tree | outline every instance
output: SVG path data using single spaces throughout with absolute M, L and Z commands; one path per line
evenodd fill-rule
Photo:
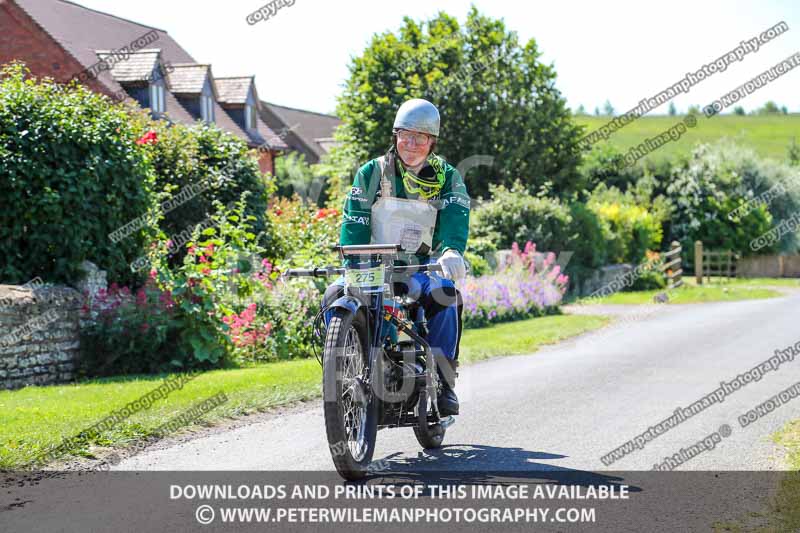
M 781 113 L 785 115 L 789 114 L 788 113 L 788 110 L 786 106 L 785 105 L 781 107 Z
M 699 106 L 695 105 L 690 105 L 687 111 L 687 115 L 698 115 L 700 114 L 700 110 Z
M 764 106 L 758 109 L 758 114 L 780 114 L 780 109 L 775 102 L 770 100 L 765 103 Z
M 677 114 L 677 110 L 675 105 L 674 102 L 670 102 L 668 110 L 668 114 L 672 116 L 674 116 Z
M 599 108 L 596 106 L 594 110 L 594 114 L 595 116 L 599 116 L 600 114 Z
M 604 114 L 608 116 L 613 116 L 615 111 L 609 100 L 606 100 L 605 104 L 604 105 Z
M 743 107 L 741 106 L 736 106 L 733 111 L 735 115 L 739 115 L 742 116 L 746 115 L 746 113 Z
M 586 110 L 583 104 L 580 104 L 576 111 L 576 115 L 586 115 Z
M 507 30 L 503 21 L 483 16 L 473 6 L 463 27 L 455 18 L 441 12 L 428 22 L 417 22 L 407 17 L 398 33 L 387 32 L 374 36 L 364 52 L 352 59 L 344 89 L 338 100 L 337 113 L 344 123 L 335 134 L 341 145 L 330 158 L 350 165 L 362 163 L 385 152 L 389 145 L 393 120 L 399 106 L 408 99 L 418 97 L 432 100 L 441 112 L 442 126 L 436 150 L 454 165 L 473 155 L 487 155 L 494 158 L 494 166 L 480 166 L 472 169 L 465 178 L 471 196 L 488 195 L 488 183 L 510 183 L 520 177 L 530 191 L 537 191 L 549 181 L 558 195 L 573 191 L 579 179 L 575 171 L 581 155 L 578 143 L 583 129 L 573 122 L 565 100 L 555 86 L 556 74 L 553 66 L 541 63 L 537 42 L 533 39 L 520 44 L 516 33 Z

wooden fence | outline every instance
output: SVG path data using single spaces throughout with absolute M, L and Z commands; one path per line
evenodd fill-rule
M 681 256 L 682 246 L 677 242 L 673 240 L 670 251 L 663 253 L 664 264 L 661 268 L 667 279 L 667 285 L 669 289 L 677 288 L 683 285 L 682 276 L 682 260 Z
M 739 255 L 731 251 L 714 251 L 704 249 L 702 241 L 696 241 L 695 246 L 695 274 L 698 285 L 702 284 L 704 276 L 710 282 L 711 276 L 725 277 L 727 279 L 735 278 L 737 274 L 737 263 L 739 259 Z

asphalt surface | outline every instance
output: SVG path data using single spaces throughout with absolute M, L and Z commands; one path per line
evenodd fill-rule
M 716 403 L 609 465 L 600 458 L 673 414 L 678 407 L 685 408 L 773 355 L 800 341 L 800 292 L 776 299 L 680 306 L 655 306 L 622 308 L 616 325 L 528 355 L 503 357 L 460 368 L 457 384 L 461 413 L 447 431 L 442 449 L 425 452 L 417 442 L 410 428 L 380 430 L 373 460 L 386 471 L 454 470 L 501 471 L 553 470 L 612 471 L 650 470 L 653 465 L 728 425 L 732 432 L 714 447 L 677 466 L 676 470 L 786 470 L 780 447 L 771 442 L 770 435 L 791 420 L 800 418 L 800 398 L 792 400 L 742 429 L 736 418 L 800 380 L 800 356 L 726 396 L 722 403 Z M 305 408 L 292 409 L 251 424 L 140 453 L 117 464 L 116 470 L 333 470 L 320 401 Z
M 641 532 L 705 531 L 731 520 L 766 526 L 768 502 L 778 492 L 785 463 L 769 436 L 789 421 L 800 418 L 800 398 L 792 399 L 743 429 L 736 418 L 800 380 L 800 356 L 744 386 L 609 465 L 600 458 L 672 414 L 678 406 L 685 408 L 775 354 L 800 341 L 800 293 L 778 299 L 699 305 L 578 309 L 574 312 L 614 312 L 617 325 L 526 356 L 503 357 L 461 368 L 457 387 L 462 413 L 448 430 L 441 450 L 422 451 L 410 428 L 381 430 L 366 486 L 373 489 L 400 486 L 509 487 L 519 484 L 552 488 L 628 487 L 629 499 L 498 500 L 494 495 L 461 500 L 427 494 L 418 499 L 386 500 L 374 498 L 239 499 L 235 496 L 200 499 L 172 494 L 175 488 L 264 486 L 345 487 L 332 465 L 319 401 L 241 419 L 236 427 L 223 426 L 205 430 L 199 437 L 172 437 L 118 463 L 113 473 L 57 472 L 46 479 L 21 480 L 11 477 L 0 482 L 0 531 L 316 531 L 320 529 L 353 533 L 381 531 L 531 531 L 578 531 Z M 453 522 L 444 519 L 414 523 L 348 520 L 337 523 L 233 520 L 226 523 L 221 517 L 225 507 L 253 507 L 275 511 L 284 507 L 326 508 L 408 508 L 428 510 L 438 507 L 544 509 L 553 514 L 539 520 L 502 523 Z M 727 423 L 731 434 L 670 472 L 648 472 L 654 464 L 701 440 Z M 567 524 L 556 519 L 560 506 L 597 511 L 593 518 Z M 200 522 L 200 513 L 218 512 L 215 523 Z

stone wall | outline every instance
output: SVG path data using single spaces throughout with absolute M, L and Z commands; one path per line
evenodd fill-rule
M 79 310 L 82 303 L 82 295 L 73 289 L 64 287 L 41 287 L 0 285 L 0 388 L 12 389 L 30 385 L 40 385 L 66 382 L 72 380 L 79 352 Z

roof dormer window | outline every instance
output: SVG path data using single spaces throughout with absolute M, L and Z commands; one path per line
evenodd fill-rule
M 257 120 L 256 115 L 256 109 L 254 105 L 248 104 L 245 107 L 245 125 L 246 129 L 251 130 L 256 129 Z
M 165 89 L 163 85 L 159 83 L 150 83 L 150 107 L 153 113 L 160 114 L 166 112 L 165 93 Z
M 209 123 L 213 123 L 215 119 L 214 112 L 214 101 L 213 96 L 204 94 L 201 97 L 201 115 L 204 122 Z

